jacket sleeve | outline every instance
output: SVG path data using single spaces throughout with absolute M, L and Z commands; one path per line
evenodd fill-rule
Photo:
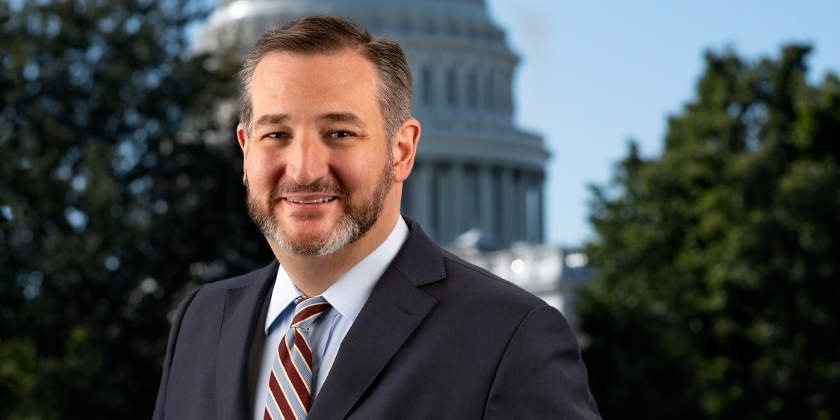
M 511 339 L 500 363 L 488 397 L 484 419 L 601 419 L 596 404 L 589 390 L 587 373 L 575 335 L 562 315 L 557 309 L 547 305 L 535 308 L 520 324 Z
M 189 306 L 203 285 L 201 285 L 188 295 L 180 305 L 173 320 L 168 340 L 161 381 L 153 416 L 153 420 L 164 420 L 164 411 L 169 374 L 177 342 L 178 336 L 183 318 Z

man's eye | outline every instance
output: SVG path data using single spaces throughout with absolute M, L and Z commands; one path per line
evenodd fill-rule
M 346 138 L 355 136 L 355 134 L 351 132 L 347 131 L 337 130 L 339 131 L 334 131 L 329 133 L 329 136 L 333 138 Z
M 275 133 L 270 133 L 266 135 L 267 138 L 276 139 L 288 138 L 288 134 L 284 132 L 273 132 Z

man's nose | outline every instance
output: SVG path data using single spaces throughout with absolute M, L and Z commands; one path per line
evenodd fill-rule
M 287 155 L 286 170 L 286 175 L 299 185 L 306 186 L 327 175 L 329 170 L 327 162 L 329 154 L 327 149 L 317 134 L 309 134 L 298 136 L 292 143 Z

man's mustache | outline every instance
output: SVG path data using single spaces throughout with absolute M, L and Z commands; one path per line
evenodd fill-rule
M 283 195 L 295 193 L 314 193 L 332 195 L 345 198 L 349 197 L 349 190 L 338 182 L 325 180 L 321 178 L 308 185 L 301 185 L 293 181 L 284 182 L 275 187 L 270 194 L 270 200 L 273 202 L 279 201 Z

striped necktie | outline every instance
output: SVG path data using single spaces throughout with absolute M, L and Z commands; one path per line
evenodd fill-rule
M 312 356 L 309 339 L 309 330 L 311 325 L 322 313 L 330 308 L 330 304 L 321 295 L 311 298 L 301 297 L 297 300 L 295 313 L 290 327 L 285 336 L 279 345 L 269 380 L 269 391 L 263 420 L 302 420 L 306 418 L 309 410 L 312 382 Z

